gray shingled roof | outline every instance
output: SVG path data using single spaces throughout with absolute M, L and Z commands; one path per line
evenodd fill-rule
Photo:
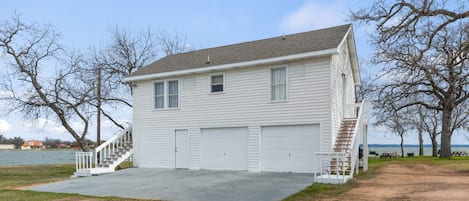
M 243 62 L 276 57 L 323 50 L 337 48 L 339 44 L 345 36 L 351 25 L 349 24 L 340 26 L 300 33 L 276 37 L 254 41 L 224 46 L 205 49 L 167 56 L 131 74 L 129 77 L 159 73 L 198 68 L 220 65 L 225 64 Z M 207 58 L 210 54 L 210 62 L 207 64 Z

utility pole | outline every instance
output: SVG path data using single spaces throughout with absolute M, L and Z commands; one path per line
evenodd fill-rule
M 99 146 L 100 144 L 101 139 L 100 138 L 100 134 L 101 128 L 100 130 L 101 117 L 100 119 L 101 111 L 101 66 L 98 66 L 97 71 L 97 145 L 95 146 Z

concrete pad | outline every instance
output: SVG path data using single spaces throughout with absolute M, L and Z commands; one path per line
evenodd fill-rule
M 147 168 L 132 168 L 123 170 L 110 174 L 98 176 L 80 178 L 64 181 L 46 184 L 29 188 L 29 190 L 49 192 L 76 193 L 85 195 L 106 196 L 114 196 L 132 198 L 146 198 L 148 199 L 206 201 L 214 200 L 237 201 L 248 201 L 252 200 L 263 201 L 279 200 L 301 190 L 314 182 L 313 174 L 289 173 L 255 173 L 235 171 L 186 170 L 161 169 Z

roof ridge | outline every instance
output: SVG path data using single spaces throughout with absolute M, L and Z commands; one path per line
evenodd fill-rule
M 349 23 L 348 24 L 344 24 L 332 27 L 328 27 L 324 28 L 301 32 L 283 35 L 260 39 L 247 41 L 243 42 L 235 43 L 219 46 L 211 47 L 198 50 L 194 50 L 186 52 L 169 55 L 166 56 L 161 58 L 162 59 L 169 57 L 176 56 L 197 52 L 206 51 L 214 49 L 223 48 L 251 43 L 274 39 L 280 37 L 290 37 L 309 33 L 314 32 L 318 32 L 333 29 L 337 29 L 346 26 L 353 26 L 351 25 L 353 24 Z
M 178 54 L 169 55 L 159 59 L 152 63 L 132 73 L 126 77 L 133 77 L 142 75 L 198 68 L 232 63 L 236 63 L 283 56 L 330 49 L 337 48 L 338 46 L 352 27 L 352 24 L 346 24 L 337 26 L 302 32 L 286 35 L 277 36 L 250 41 L 219 46 L 192 51 Z M 210 62 L 208 62 L 208 55 L 210 55 Z

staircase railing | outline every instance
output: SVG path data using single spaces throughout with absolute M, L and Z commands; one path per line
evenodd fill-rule
M 347 173 L 346 169 L 348 168 L 348 157 L 350 157 L 350 171 L 348 175 L 352 177 L 356 173 L 358 173 L 359 157 L 359 150 L 360 140 L 362 137 L 364 125 L 368 124 L 368 119 L 369 103 L 366 101 L 361 102 L 363 103 L 353 105 L 353 110 L 358 109 L 358 114 L 355 115 L 356 120 L 355 127 L 352 136 L 351 146 L 350 153 L 342 152 L 318 152 L 315 154 L 320 156 L 320 163 L 322 170 L 321 175 L 330 176 L 327 178 L 334 179 L 340 179 L 342 178 L 345 183 Z M 335 160 L 335 165 L 330 163 Z M 339 175 L 344 175 L 340 178 Z
M 351 145 L 352 145 L 350 153 L 351 155 L 351 170 L 350 174 L 352 177 L 355 173 L 355 170 L 357 171 L 356 173 L 358 173 L 359 167 L 358 169 L 359 161 L 359 148 L 360 140 L 362 137 L 364 125 L 366 124 L 368 119 L 368 115 L 369 105 L 367 101 L 362 101 L 362 102 L 359 107 L 359 112 L 358 112 L 356 124 L 354 129 L 352 141 Z
M 81 175 L 82 174 L 89 174 L 90 169 L 93 168 L 93 152 L 76 152 L 76 173 Z
M 93 152 L 76 152 L 76 173 L 90 174 L 91 169 L 98 167 L 101 163 L 105 159 L 109 157 L 124 146 L 132 142 L 132 126 L 130 125 L 125 129 L 118 132 L 105 142 L 99 146 L 95 148 Z M 107 168 L 114 168 L 112 165 Z
M 327 177 L 323 177 L 323 179 L 335 179 L 333 180 L 342 179 L 344 183 L 346 179 L 345 177 L 347 169 L 345 165 L 348 161 L 346 152 L 316 152 L 316 155 L 318 155 L 322 169 L 321 175 L 325 175 Z
M 109 157 L 114 153 L 125 145 L 130 142 L 132 142 L 132 126 L 127 127 L 127 128 L 111 137 L 111 138 L 99 146 L 95 148 L 94 153 L 95 157 L 95 164 L 98 165 L 105 159 Z

